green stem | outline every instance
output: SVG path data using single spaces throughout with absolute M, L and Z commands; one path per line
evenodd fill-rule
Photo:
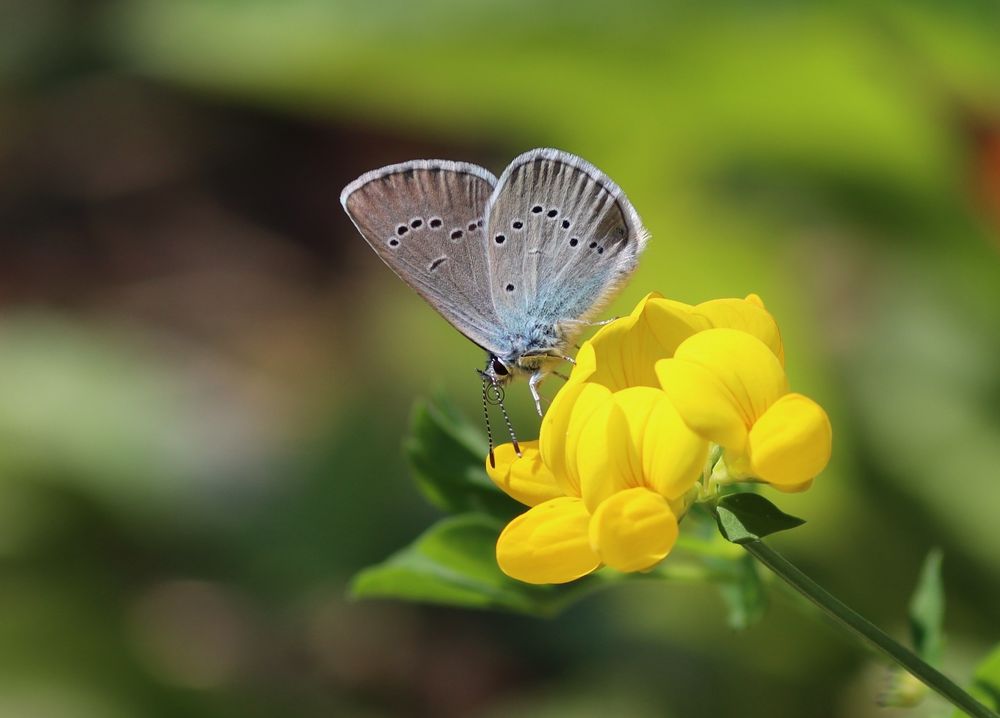
M 748 552 L 797 591 L 856 635 L 891 659 L 958 708 L 974 718 L 1000 718 L 997 714 L 979 702 L 951 680 L 833 596 L 768 545 L 757 539 L 740 543 Z

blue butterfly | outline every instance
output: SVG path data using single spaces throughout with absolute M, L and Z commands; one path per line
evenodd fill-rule
M 534 149 L 515 158 L 497 180 L 488 170 L 473 164 L 439 160 L 418 160 L 384 167 L 362 175 L 342 190 L 341 202 L 356 227 L 384 262 L 464 335 L 488 353 L 483 375 L 485 400 L 488 381 L 496 392 L 514 377 L 527 376 L 536 408 L 541 415 L 540 381 L 562 361 L 573 362 L 568 353 L 578 335 L 631 275 L 650 236 L 623 191 L 595 166 L 576 156 L 554 149 Z

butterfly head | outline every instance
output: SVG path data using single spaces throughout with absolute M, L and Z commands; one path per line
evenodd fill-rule
M 517 379 L 530 377 L 541 367 L 551 361 L 550 356 L 543 354 L 529 354 L 520 350 L 505 354 L 490 353 L 488 357 L 486 367 L 483 373 L 490 382 L 498 386 L 503 386 Z
M 491 353 L 488 358 L 487 365 L 484 373 L 494 385 L 504 385 L 513 379 L 517 365 L 505 361 L 496 355 Z

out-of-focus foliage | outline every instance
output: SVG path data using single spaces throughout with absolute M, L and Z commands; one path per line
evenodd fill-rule
M 995 710 L 1000 710 L 1000 658 L 998 658 L 998 649 L 995 648 L 977 667 L 973 683 L 973 693 L 981 700 Z
M 914 652 L 931 666 L 938 666 L 942 660 L 945 641 L 944 627 L 945 598 L 941 575 L 943 555 L 936 547 L 929 552 L 921 569 L 917 585 L 910 600 L 909 609 L 910 637 Z M 919 704 L 927 695 L 929 688 L 902 668 L 892 667 L 886 688 L 879 700 L 882 706 L 909 708 Z
M 1000 710 L 1000 646 L 997 646 L 977 667 L 973 679 L 970 692 L 986 705 L 994 710 Z M 962 718 L 965 714 L 957 710 L 952 718 Z
M 479 432 L 467 422 L 462 420 L 447 401 L 431 403 L 420 401 L 414 406 L 409 435 L 404 443 L 414 478 L 427 499 L 444 511 L 451 513 L 477 511 L 499 519 L 509 519 L 518 512 L 520 506 L 499 490 L 488 477 L 483 464 L 488 448 Z
M 479 608 L 503 609 L 543 616 L 553 615 L 575 598 L 583 596 L 599 584 L 601 580 L 580 581 L 568 586 L 534 586 L 509 579 L 497 568 L 494 547 L 503 524 L 477 514 L 442 519 L 415 542 L 383 563 L 365 570 L 353 581 L 353 594 L 358 598 L 383 597 L 432 602 Z
M 945 605 L 944 590 L 941 577 L 942 554 L 940 550 L 934 549 L 927 556 L 922 567 L 918 583 L 910 602 L 909 612 L 911 637 L 915 650 L 920 657 L 933 665 L 940 661 L 944 648 L 943 624 Z
M 612 315 L 653 289 L 687 302 L 758 292 L 781 322 L 792 382 L 828 408 L 836 432 L 832 466 L 807 494 L 783 497 L 781 508 L 809 522 L 773 543 L 874 621 L 903 636 L 902 607 L 928 548 L 943 547 L 948 604 L 946 673 L 963 677 L 1000 637 L 1000 521 L 1000 410 L 1000 10 L 989 0 L 860 3 L 712 2 L 342 2 L 314 0 L 8 0 L 0 5 L 0 616 L 0 714 L 56 716 L 484 715 L 874 716 L 879 668 L 780 594 L 760 623 L 735 636 L 721 619 L 722 598 L 702 582 L 636 582 L 591 596 L 549 623 L 516 616 L 344 599 L 349 576 L 406 545 L 440 515 L 413 489 L 400 446 L 413 400 L 432 386 L 477 418 L 480 356 L 378 262 L 341 213 L 336 199 L 343 184 L 375 166 L 422 156 L 461 158 L 498 170 L 519 151 L 548 144 L 584 155 L 621 184 L 654 234 L 648 252 Z M 525 391 L 508 391 L 515 425 L 527 437 L 538 427 Z M 930 698 L 910 715 L 940 715 L 943 706 Z M 440 501 L 480 502 L 476 492 Z

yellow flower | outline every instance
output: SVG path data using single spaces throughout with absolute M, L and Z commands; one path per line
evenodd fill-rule
M 671 357 L 681 343 L 694 334 L 712 328 L 725 327 L 740 330 L 755 336 L 769 346 L 782 365 L 784 361 L 783 345 L 777 325 L 758 297 L 752 294 L 745 299 L 717 299 L 693 306 L 664 298 L 654 292 L 642 299 L 630 315 L 605 326 L 583 345 L 578 353 L 571 380 L 597 383 L 614 390 L 635 386 L 660 387 L 654 368 L 658 360 Z
M 671 358 L 657 361 L 655 370 L 662 387 L 689 426 L 701 436 L 725 448 L 726 465 L 733 479 L 758 478 L 784 491 L 803 491 L 826 465 L 831 455 L 832 430 L 826 413 L 818 404 L 803 395 L 789 392 L 785 372 L 777 356 L 759 339 L 743 331 L 719 328 L 699 332 L 683 342 Z
M 649 294 L 630 315 L 605 326 L 581 348 L 570 380 L 557 395 L 543 419 L 539 441 L 523 443 L 520 458 L 509 443 L 496 449 L 496 467 L 486 466 L 492 481 L 530 509 L 506 526 L 497 543 L 497 561 L 506 574 L 528 583 L 562 583 L 576 579 L 604 565 L 624 572 L 650 569 L 670 552 L 677 538 L 679 520 L 699 493 L 699 480 L 714 481 L 704 469 L 711 442 L 724 448 L 725 469 L 731 479 L 761 479 L 784 491 L 804 490 L 830 459 L 831 430 L 825 412 L 812 400 L 788 391 L 782 342 L 776 323 L 755 294 L 743 299 L 720 299 L 693 306 Z
M 665 394 L 659 389 L 638 386 L 614 393 L 600 385 L 581 382 L 564 387 L 546 414 L 539 441 L 522 444 L 522 456 L 518 458 L 509 444 L 496 449 L 496 467 L 486 464 L 488 474 L 501 489 L 532 508 L 509 523 L 497 542 L 497 560 L 504 573 L 528 583 L 561 583 L 577 579 L 604 564 L 625 572 L 649 569 L 668 554 L 677 536 L 677 524 L 703 468 L 709 445 L 686 426 Z

